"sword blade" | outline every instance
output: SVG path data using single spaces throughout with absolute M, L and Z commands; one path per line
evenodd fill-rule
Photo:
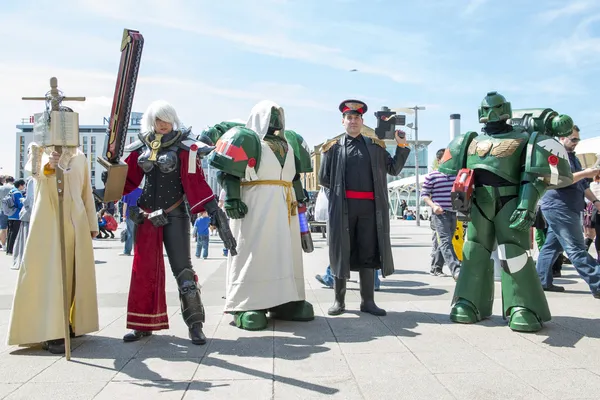
M 111 121 L 107 130 L 108 137 L 106 142 L 104 154 L 105 160 L 112 164 L 118 163 L 123 154 L 125 146 L 131 111 L 144 41 L 143 37 L 138 31 L 125 29 L 122 44 L 121 58 L 115 88 L 112 107 L 110 115 Z

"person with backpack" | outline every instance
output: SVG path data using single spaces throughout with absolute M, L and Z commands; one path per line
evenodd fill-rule
M 8 217 L 8 229 L 6 245 L 6 255 L 12 255 L 14 246 L 20 227 L 20 219 L 19 215 L 22 208 L 24 199 L 23 192 L 25 188 L 25 182 L 22 178 L 14 182 L 14 186 L 2 200 L 2 210 Z
M 29 231 L 29 226 L 34 200 L 34 179 L 30 177 L 27 182 L 24 202 L 23 200 L 23 205 L 19 214 L 20 226 L 13 250 L 13 264 L 12 269 L 19 270 L 22 263 L 22 258 L 25 248 Z
M 6 251 L 6 246 L 8 223 L 8 216 L 2 211 L 2 207 L 0 207 L 0 243 L 2 246 L 2 250 Z M 1 181 L 0 190 L 0 201 L 7 195 L 14 186 L 14 178 L 10 176 L 0 176 Z

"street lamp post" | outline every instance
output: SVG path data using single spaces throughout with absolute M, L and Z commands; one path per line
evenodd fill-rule
M 415 178 L 416 212 L 416 225 L 420 227 L 420 198 L 419 175 L 419 171 L 418 152 L 419 148 L 418 135 L 418 111 L 427 109 L 423 106 L 417 106 L 408 108 L 409 109 L 414 110 L 415 115 L 414 124 L 414 129 L 411 123 L 406 126 L 413 129 L 415 133 L 414 147 L 415 151 Z

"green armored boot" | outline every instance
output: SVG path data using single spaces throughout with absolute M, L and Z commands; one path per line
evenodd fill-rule
M 271 318 L 282 320 L 295 321 L 309 321 L 314 320 L 314 312 L 312 304 L 304 300 L 286 303 L 273 308 L 270 310 L 270 314 Z
M 267 326 L 267 321 L 266 312 L 262 311 L 246 311 L 242 312 L 237 312 L 233 313 L 235 325 L 239 328 L 251 331 L 256 331 L 265 329 Z

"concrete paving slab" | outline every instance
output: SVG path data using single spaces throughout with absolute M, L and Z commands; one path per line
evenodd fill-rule
M 500 282 L 496 282 L 493 316 L 474 325 L 460 325 L 449 321 L 450 303 L 455 284 L 452 278 L 428 275 L 431 233 L 428 226 L 416 227 L 413 221 L 392 221 L 391 227 L 396 273 L 382 280 L 381 291 L 374 293 L 377 304 L 388 311 L 385 317 L 376 317 L 359 311 L 360 295 L 355 272 L 348 283 L 347 312 L 334 318 L 326 314 L 333 301 L 333 290 L 322 286 L 313 276 L 324 273 L 328 262 L 325 241 L 315 234 L 315 251 L 304 255 L 306 298 L 313 304 L 316 319 L 308 322 L 270 320 L 266 330 L 257 332 L 240 330 L 232 324 L 232 316 L 224 314 L 225 258 L 221 256 L 221 243 L 211 236 L 209 261 L 193 259 L 201 286 L 206 315 L 205 333 L 209 339 L 205 346 L 192 346 L 181 315 L 176 284 L 167 268 L 166 288 L 170 328 L 134 343 L 123 343 L 122 336 L 126 333 L 125 316 L 132 258 L 117 256 L 123 245 L 116 240 L 95 241 L 100 331 L 73 340 L 73 362 L 67 363 L 63 357 L 50 355 L 36 346 L 25 348 L 4 345 L 16 279 L 18 272 L 10 269 L 10 257 L 0 257 L 0 398 L 139 398 L 181 399 L 246 398 L 250 394 L 267 399 L 443 399 L 596 398 L 600 380 L 600 339 L 598 301 L 591 296 L 587 287 L 571 266 L 564 266 L 562 279 L 555 281 L 568 289 L 565 293 L 546 293 L 553 317 L 539 333 L 525 334 L 511 331 L 501 316 Z
M 180 400 L 184 395 L 190 386 L 190 382 L 186 381 L 182 382 L 162 381 L 143 381 L 125 382 L 111 381 L 92 399 L 97 400 L 133 399 L 150 399 L 173 400 Z
M 541 369 L 534 371 L 522 371 L 518 373 L 522 379 L 549 398 L 557 400 L 562 399 L 593 398 L 598 398 L 598 389 L 600 386 L 600 376 L 597 375 L 585 369 L 566 369 L 558 371 L 547 369 Z
M 521 379 L 518 375 L 513 374 L 507 371 L 484 371 L 484 372 L 450 373 L 436 374 L 435 376 L 457 399 L 476 399 L 499 400 L 503 399 L 520 400 L 543 400 L 548 398 L 546 396 Z
M 106 384 L 105 382 L 68 383 L 59 381 L 57 382 L 29 383 L 20 387 L 6 397 L 6 400 L 46 400 L 50 399 L 71 400 L 88 400 L 95 399 L 98 393 L 103 389 Z
M 193 381 L 237 380 L 273 379 L 273 357 L 245 357 L 229 355 L 211 354 L 203 358 L 193 378 Z
M 397 399 L 404 400 L 429 400 L 433 399 L 440 400 L 450 400 L 454 398 L 447 388 L 438 381 L 434 375 L 422 374 L 416 374 L 401 372 L 397 372 L 394 378 L 389 377 L 378 379 L 365 380 L 359 379 L 358 384 L 365 400 Z
M 112 380 L 119 381 L 190 381 L 193 377 L 200 363 L 200 358 L 188 358 L 184 359 L 178 358 L 146 358 L 140 359 L 136 358 L 129 361 Z
M 6 353 L 0 354 L 0 383 L 23 383 L 27 382 L 48 368 L 53 364 L 59 361 L 60 357 L 51 355 L 47 356 L 37 355 L 25 355 L 27 354 L 26 350 L 19 353 L 22 355 L 17 355 Z
M 31 379 L 31 383 L 45 383 L 58 382 L 73 383 L 96 382 L 107 382 L 114 378 L 124 366 L 128 363 L 129 359 L 97 359 L 89 360 L 72 358 L 69 363 L 63 358 L 62 358 Z
M 364 398 L 356 382 L 351 378 L 304 378 L 303 383 L 300 387 L 288 384 L 277 379 L 274 382 L 274 398 L 294 400 L 315 400 L 320 399 L 343 400 L 362 400 Z
M 22 383 L 0 383 L 0 398 L 4 399 L 8 395 L 12 392 L 13 392 L 23 385 Z
M 261 379 L 259 380 L 223 381 L 199 382 L 192 382 L 184 395 L 183 400 L 196 400 L 251 399 L 273 399 L 273 380 Z

